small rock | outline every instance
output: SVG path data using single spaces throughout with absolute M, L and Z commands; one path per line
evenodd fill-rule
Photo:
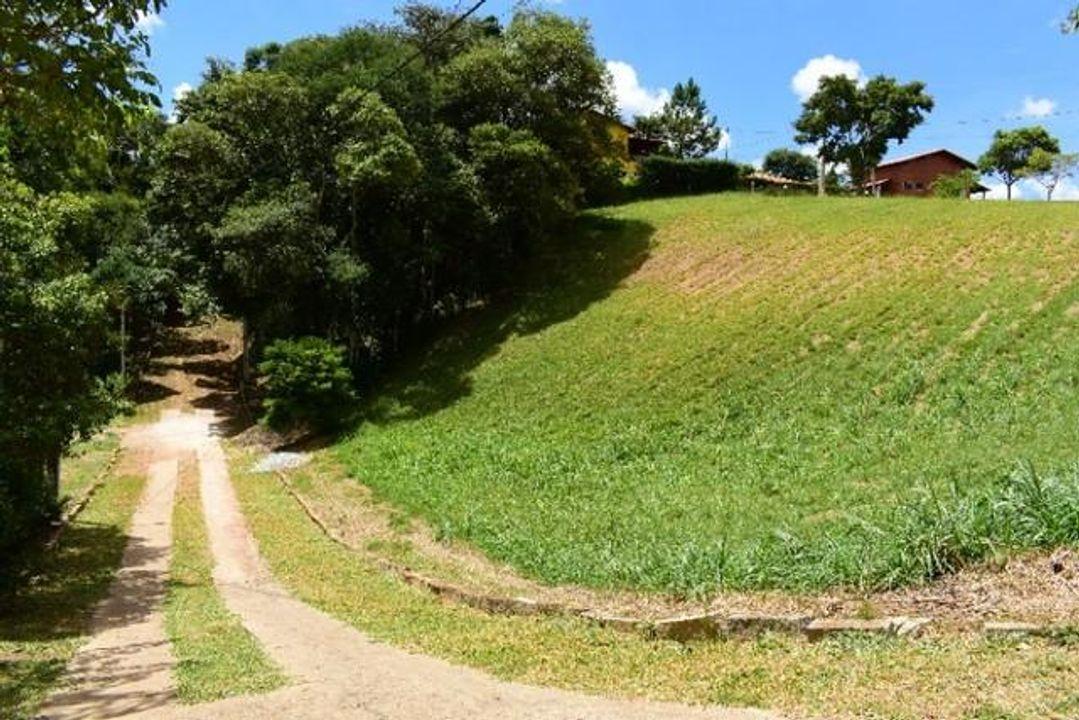
M 310 458 L 308 454 L 304 453 L 284 451 L 270 453 L 253 466 L 253 472 L 260 473 L 267 473 L 290 469 L 302 466 L 309 462 Z
M 652 631 L 652 623 L 635 618 L 605 615 L 598 612 L 589 610 L 581 613 L 581 617 L 603 627 L 622 632 L 650 635 Z
M 720 631 L 720 626 L 723 621 L 721 615 L 714 613 L 663 619 L 653 623 L 656 637 L 684 642 L 695 640 L 705 640 L 718 638 Z
M 983 631 L 986 635 L 995 636 L 1032 636 L 1037 635 L 1043 632 L 1042 626 L 1033 623 L 1015 622 L 986 622 L 983 626 Z
M 886 618 L 866 620 L 860 619 L 841 619 L 817 619 L 808 624 L 804 629 L 807 638 L 812 641 L 820 640 L 828 636 L 854 633 L 883 635 L 895 632 L 895 622 L 893 618 Z
M 736 635 L 756 635 L 766 632 L 789 633 L 800 633 L 811 623 L 812 617 L 805 615 L 777 615 L 745 613 L 732 615 L 726 618 L 723 626 L 726 633 Z

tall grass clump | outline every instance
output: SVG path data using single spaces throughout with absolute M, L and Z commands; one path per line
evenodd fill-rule
M 811 541 L 780 531 L 758 546 L 750 558 L 721 583 L 732 587 L 784 587 L 800 590 L 815 590 L 839 584 L 869 590 L 882 590 L 926 582 L 993 557 L 1019 550 L 1079 545 L 1079 464 L 1058 474 L 1042 475 L 1030 462 L 1024 462 L 992 484 L 966 491 L 954 485 L 944 493 L 924 485 L 906 502 L 874 521 L 848 517 L 836 528 Z

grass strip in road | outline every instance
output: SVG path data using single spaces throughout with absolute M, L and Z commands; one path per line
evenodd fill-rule
M 299 598 L 354 625 L 376 639 L 480 669 L 504 679 L 606 695 L 709 704 L 773 708 L 793 715 L 808 714 L 838 718 L 869 717 L 902 720 L 931 717 L 943 720 L 1065 718 L 1079 715 L 1079 644 L 1039 640 L 1027 642 L 994 641 L 975 636 L 954 636 L 914 642 L 852 637 L 815 643 L 784 636 L 688 644 L 647 640 L 597 628 L 575 619 L 490 616 L 467 608 L 443 604 L 430 595 L 402 583 L 332 542 L 315 527 L 273 476 L 247 473 L 254 456 L 234 453 L 232 475 L 245 512 L 261 550 L 279 580 Z
M 175 679 L 180 700 L 186 703 L 196 703 L 270 691 L 286 684 L 284 675 L 265 654 L 258 642 L 242 625 L 238 617 L 227 609 L 213 582 L 212 573 L 213 563 L 201 507 L 196 468 L 192 460 L 181 464 L 181 476 L 173 518 L 173 551 L 166 607 L 166 626 L 176 659 Z
M 59 545 L 51 551 L 31 546 L 14 557 L 4 558 L 2 573 L 6 581 L 0 589 L 0 717 L 17 720 L 32 717 L 78 647 L 84 641 L 93 607 L 104 597 L 118 567 L 127 541 L 126 531 L 139 500 L 144 483 L 143 477 L 117 476 L 109 479 L 65 533 Z M 94 473 L 87 470 L 86 477 L 93 477 Z

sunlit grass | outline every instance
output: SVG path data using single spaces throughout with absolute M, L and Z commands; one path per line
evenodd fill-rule
M 253 457 L 234 454 L 232 474 L 247 520 L 275 576 L 296 596 L 350 623 L 379 640 L 477 668 L 506 679 L 597 694 L 647 698 L 695 704 L 747 705 L 781 710 L 794 717 L 865 718 L 963 720 L 1004 717 L 1014 720 L 1075 717 L 1079 710 L 1079 644 L 1039 640 L 1014 642 L 959 635 L 912 640 L 851 638 L 811 643 L 797 637 L 770 635 L 752 640 L 730 640 L 688 644 L 648 640 L 594 627 L 575 619 L 493 616 L 440 601 L 418 589 L 403 584 L 361 556 L 345 550 L 322 534 L 272 476 L 248 473 Z
M 67 662 L 85 639 L 91 613 L 96 603 L 103 598 L 120 562 L 127 538 L 126 531 L 142 490 L 143 480 L 135 476 L 111 477 L 64 535 L 58 547 L 46 552 L 40 546 L 28 547 L 16 556 L 5 558 L 5 569 L 18 575 L 16 587 L 0 591 L 0 718 L 31 718 L 49 690 L 58 680 Z
M 1079 434 L 1079 209 L 1071 205 L 748 197 L 730 195 L 645 202 L 594 213 L 557 251 L 539 261 L 518 301 L 500 301 L 464 320 L 393 378 L 371 402 L 367 421 L 337 452 L 355 477 L 398 506 L 424 518 L 442 535 L 466 540 L 540 580 L 700 593 L 722 586 L 812 588 L 841 584 L 873 586 L 913 583 L 941 570 L 932 554 L 950 558 L 949 527 L 936 530 L 936 514 L 993 503 L 1022 465 L 1054 478 L 1072 501 Z M 998 538 L 989 533 L 943 565 L 975 558 L 997 545 L 1037 543 L 1040 532 Z M 903 532 L 911 513 L 925 512 L 913 533 L 932 527 L 925 555 L 911 558 Z
M 214 585 L 212 574 L 213 562 L 202 512 L 195 468 L 185 464 L 177 494 L 173 517 L 173 546 L 165 611 L 166 627 L 177 663 L 174 672 L 179 700 L 186 703 L 207 702 L 229 697 L 270 691 L 286 683 L 283 674 L 264 653 L 257 640 L 247 632 L 238 618 L 228 610 Z

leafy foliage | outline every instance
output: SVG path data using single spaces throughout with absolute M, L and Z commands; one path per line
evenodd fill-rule
M 661 156 L 652 156 L 641 160 L 638 182 L 638 187 L 641 193 L 647 196 L 682 195 L 731 191 L 738 188 L 742 174 L 742 169 L 738 164 L 718 159 L 705 159 L 683 160 Z
M 814 181 L 818 178 L 818 165 L 815 159 L 800 152 L 784 148 L 771 150 L 765 157 L 761 168 L 766 172 L 787 179 L 805 182 Z
M 1039 146 L 1031 154 L 1025 174 L 1034 179 L 1046 189 L 1047 200 L 1051 201 L 1054 193 L 1059 184 L 1066 179 L 1074 176 L 1079 170 L 1079 154 L 1069 153 L 1053 153 Z
M 243 318 L 252 356 L 275 337 L 318 335 L 344 345 L 350 366 L 376 368 L 425 328 L 511 284 L 515 265 L 537 250 L 585 200 L 599 196 L 617 179 L 618 155 L 599 116 L 614 111 L 606 68 L 596 55 L 587 26 L 545 11 L 520 10 L 504 30 L 489 20 L 470 20 L 442 39 L 452 20 L 443 11 L 422 4 L 403 8 L 404 27 L 368 26 L 249 50 L 241 70 L 216 62 L 202 85 L 178 104 L 180 123 L 169 129 L 156 151 L 150 217 L 176 239 L 191 275 L 200 278 L 228 311 Z M 401 63 L 419 48 L 425 62 Z
M 1030 171 L 1029 164 L 1036 151 L 1040 150 L 1052 154 L 1060 153 L 1059 141 L 1055 138 L 1042 126 L 1032 126 L 1010 130 L 998 130 L 994 134 L 991 146 L 980 158 L 978 164 L 981 172 L 996 174 L 1006 186 L 1008 199 L 1012 200 L 1012 187 Z
M 957 199 L 968 199 L 973 189 L 979 185 L 979 176 L 972 170 L 967 169 L 956 173 L 941 175 L 933 181 L 931 189 L 935 197 Z
M 935 106 L 922 81 L 900 84 L 893 78 L 877 75 L 862 86 L 854 79 L 845 76 L 823 77 L 818 91 L 805 102 L 802 113 L 795 123 L 797 143 L 817 146 L 821 157 L 828 163 L 847 163 L 854 186 L 859 187 L 868 180 L 872 171 L 885 156 L 890 142 L 895 141 L 901 144 Z
M 345 363 L 345 351 L 318 337 L 303 337 L 295 340 L 276 340 L 266 348 L 265 358 L 258 367 L 264 378 L 266 420 L 271 427 L 282 429 L 301 426 L 321 431 L 334 430 L 352 413 L 354 400 L 352 375 Z
M 65 0 L 17 0 L 0 5 L 0 145 L 6 144 L 21 177 L 38 189 L 54 189 L 60 176 L 71 177 L 85 171 L 85 164 L 103 162 L 108 137 L 126 125 L 129 115 L 159 101 L 147 88 L 157 82 L 146 69 L 143 57 L 149 51 L 148 39 L 137 23 L 143 15 L 161 10 L 162 0 L 106 0 L 82 3 Z
M 654 115 L 636 117 L 635 122 L 638 131 L 650 137 L 662 138 L 665 142 L 665 150 L 673 156 L 682 159 L 697 159 L 706 157 L 718 148 L 722 139 L 722 131 L 717 125 L 717 116 L 710 115 L 700 87 L 691 77 L 686 83 L 677 83 L 664 107 Z
M 76 198 L 41 199 L 32 191 L 0 170 L 0 328 L 0 514 L 0 548 L 21 537 L 33 524 L 54 510 L 57 499 L 55 468 L 60 452 L 77 436 L 87 434 L 108 418 L 112 399 L 93 369 L 105 345 L 106 297 L 86 272 L 75 248 L 60 243 L 62 218 Z

